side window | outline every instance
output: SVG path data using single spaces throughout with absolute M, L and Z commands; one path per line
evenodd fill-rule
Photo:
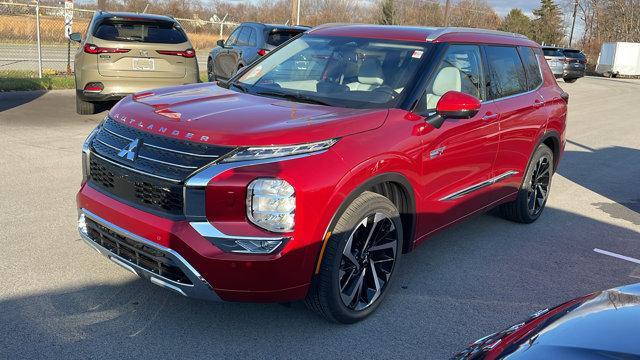
M 248 45 L 253 47 L 257 46 L 257 40 L 256 31 L 252 28 L 248 28 L 250 29 L 250 33 L 248 43 Z
M 486 46 L 486 54 L 489 71 L 490 88 L 493 98 L 500 98 L 528 91 L 524 67 L 515 47 L 507 46 Z
M 244 27 L 239 27 L 235 29 L 229 37 L 226 42 L 225 45 L 230 45 L 228 46 L 234 45 L 237 43 L 237 39 L 240 32 L 243 28 Z
M 469 94 L 482 100 L 485 98 L 483 83 L 482 63 L 479 46 L 473 45 L 458 45 L 454 44 L 449 46 L 436 71 L 435 75 L 428 86 L 425 94 L 419 103 L 417 108 L 417 112 L 422 113 L 435 109 L 437 103 L 444 94 L 449 91 L 457 91 Z
M 243 27 L 242 30 L 239 35 L 237 41 L 237 45 L 244 46 L 248 45 L 249 44 L 249 40 L 251 29 L 248 27 Z
M 542 78 L 538 58 L 533 49 L 529 47 L 520 47 L 519 49 L 520 55 L 524 65 L 527 79 L 528 90 L 533 90 L 542 84 Z

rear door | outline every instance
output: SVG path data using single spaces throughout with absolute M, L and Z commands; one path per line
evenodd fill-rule
M 497 46 L 484 46 L 486 56 L 490 83 L 489 89 L 490 95 L 497 107 L 500 114 L 499 122 L 500 126 L 500 143 L 494 167 L 494 176 L 501 176 L 509 173 L 514 175 L 496 183 L 494 187 L 500 197 L 510 195 L 518 189 L 537 140 L 543 131 L 547 120 L 547 115 L 543 99 L 537 90 L 542 84 L 542 77 L 539 65 L 541 55 L 536 53 L 537 49 L 527 47 Z
M 185 51 L 191 47 L 186 35 L 180 26 L 175 22 L 159 20 L 110 18 L 104 20 L 96 26 L 93 36 L 93 41 L 98 49 L 98 70 L 101 75 L 107 77 L 152 78 L 184 78 L 186 73 L 186 58 L 182 56 L 176 56 L 176 52 Z
M 423 140 L 425 146 L 422 156 L 422 178 L 424 186 L 422 190 L 425 194 L 423 208 L 430 209 L 428 222 L 423 222 L 421 233 L 427 234 L 439 229 L 490 204 L 497 199 L 492 193 L 488 182 L 492 176 L 492 167 L 498 150 L 499 128 L 497 109 L 494 102 L 486 101 L 485 74 L 479 45 L 451 44 L 448 48 L 438 67 L 422 101 L 417 110 L 421 113 L 432 113 L 442 95 L 449 91 L 459 91 L 469 94 L 482 100 L 480 111 L 471 119 L 447 119 L 440 128 L 428 132 Z

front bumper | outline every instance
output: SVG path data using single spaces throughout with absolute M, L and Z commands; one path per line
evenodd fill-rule
M 78 225 L 80 235 L 87 244 L 112 261 L 129 271 L 159 286 L 166 288 L 184 296 L 216 301 L 221 300 L 213 290 L 212 286 L 206 281 L 194 267 L 177 252 L 136 235 L 112 223 L 85 209 L 80 209 Z M 161 270 L 154 272 L 155 266 L 145 266 L 149 261 L 141 260 L 141 252 L 131 251 L 129 247 L 119 242 L 114 242 L 117 246 L 110 249 L 102 245 L 100 240 L 91 236 L 87 226 L 89 221 L 108 229 L 129 240 L 129 244 L 135 244 L 141 248 L 146 247 L 150 248 L 173 264 L 187 277 L 189 281 L 176 281 L 163 275 Z

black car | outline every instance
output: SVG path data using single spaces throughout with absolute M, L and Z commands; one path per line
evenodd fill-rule
M 300 26 L 293 26 L 266 24 L 251 22 L 246 22 L 240 24 L 231 34 L 227 40 L 218 40 L 217 45 L 209 54 L 207 65 L 208 81 L 214 81 L 220 79 L 228 79 L 235 74 L 238 70 L 254 61 L 288 40 L 309 29 L 308 27 Z
M 567 302 L 552 309 L 545 309 L 533 314 L 527 319 L 505 330 L 485 337 L 473 343 L 466 349 L 452 357 L 456 359 L 561 359 L 567 360 L 580 359 L 640 359 L 640 283 L 638 283 L 584 296 Z
M 565 82 L 571 83 L 576 81 L 577 79 L 585 76 L 586 66 L 587 60 L 586 56 L 582 51 L 575 49 L 563 49 L 561 50 L 565 57 L 564 62 L 564 67 L 562 76 Z

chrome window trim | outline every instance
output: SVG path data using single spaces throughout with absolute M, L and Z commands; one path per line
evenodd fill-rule
M 191 281 L 193 284 L 182 284 L 161 276 L 128 261 L 98 244 L 79 226 L 79 232 L 82 238 L 87 244 L 112 261 L 137 275 L 147 279 L 156 285 L 170 289 L 185 296 L 220 301 L 220 299 L 209 282 L 185 259 L 175 250 L 168 248 L 137 235 L 110 222 L 84 208 L 80 208 L 80 220 L 84 216 L 105 227 L 123 236 L 162 252 L 167 256 L 172 259 Z
M 505 100 L 513 98 L 530 94 L 538 91 L 544 84 L 544 75 L 542 71 L 542 67 L 538 58 L 538 54 L 534 53 L 535 57 L 538 64 L 538 69 L 541 77 L 541 81 L 539 85 L 535 88 L 522 93 L 519 93 L 507 96 L 486 101 L 481 101 L 482 104 L 489 104 L 498 101 Z M 517 46 L 514 46 L 518 52 Z M 526 68 L 525 70 L 525 77 L 526 75 Z M 489 66 L 488 62 L 486 66 Z M 524 68 L 524 62 L 523 65 Z M 518 54 L 519 56 L 519 51 Z
M 515 175 L 519 173 L 519 171 L 511 170 L 487 180 L 478 183 L 457 191 L 453 193 L 441 198 L 440 201 L 448 201 L 457 199 L 483 188 L 494 184 L 505 179 Z

